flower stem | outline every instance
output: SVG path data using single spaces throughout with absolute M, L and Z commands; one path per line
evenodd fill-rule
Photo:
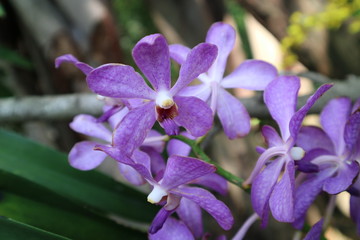
M 189 145 L 196 156 L 202 160 L 211 164 L 215 165 L 217 169 L 216 173 L 228 180 L 230 182 L 241 188 L 246 191 L 249 192 L 250 188 L 248 188 L 244 186 L 243 185 L 244 180 L 243 179 L 236 176 L 224 169 L 216 163 L 210 159 L 200 147 L 197 143 L 197 141 L 196 140 L 192 140 L 180 135 L 174 135 L 176 136 L 171 136 L 171 138 L 179 140 Z

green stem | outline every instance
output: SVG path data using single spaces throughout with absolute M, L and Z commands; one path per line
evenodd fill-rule
M 197 143 L 199 142 L 196 140 L 189 139 L 185 137 L 180 135 L 175 135 L 177 136 L 171 136 L 171 138 L 180 140 L 181 141 L 189 145 L 196 156 L 202 160 L 211 164 L 215 165 L 217 169 L 216 173 L 218 174 L 237 186 L 248 192 L 250 189 L 244 186 L 243 185 L 244 180 L 236 176 L 224 169 L 216 163 L 210 159 L 200 147 Z

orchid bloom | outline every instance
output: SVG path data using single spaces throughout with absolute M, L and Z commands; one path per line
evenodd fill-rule
M 292 222 L 294 219 L 293 207 L 294 209 L 294 191 L 295 165 L 294 160 L 299 160 L 306 154 L 302 148 L 294 146 L 302 121 L 309 110 L 319 97 L 331 87 L 330 83 L 320 87 L 307 101 L 305 105 L 296 112 L 297 97 L 300 86 L 300 78 L 293 76 L 281 76 L 270 82 L 264 92 L 264 100 L 269 110 L 272 117 L 279 126 L 281 135 L 279 136 L 275 129 L 269 126 L 263 126 L 262 133 L 269 146 L 268 150 L 262 149 L 262 153 L 258 160 L 254 169 L 250 176 L 244 184 L 252 184 L 251 195 L 251 200 L 255 211 L 263 221 L 263 225 L 267 224 L 268 215 L 270 209 L 275 219 L 282 222 Z M 279 181 L 282 172 L 282 176 Z
M 196 96 L 209 103 L 214 115 L 217 114 L 227 136 L 231 139 L 244 136 L 248 134 L 250 130 L 250 118 L 247 111 L 240 101 L 224 89 L 231 88 L 242 88 L 252 90 L 264 90 L 268 83 L 277 77 L 277 71 L 275 67 L 268 63 L 258 60 L 247 60 L 240 65 L 230 74 L 225 77 L 223 77 L 225 71 L 227 59 L 235 43 L 236 34 L 234 28 L 228 24 L 219 22 L 213 24 L 208 31 L 206 39 L 207 43 L 215 44 L 218 48 L 218 54 L 216 60 L 206 73 L 201 74 L 198 78 L 203 82 L 201 84 L 184 88 L 179 94 L 185 96 Z M 181 65 L 185 64 L 186 58 L 190 52 L 190 49 L 180 44 L 170 45 L 170 53 L 172 58 Z
M 324 191 L 330 194 L 337 194 L 348 189 L 353 183 L 359 173 L 359 165 L 360 157 L 358 148 L 360 143 L 360 111 L 356 108 L 352 108 L 351 99 L 343 97 L 333 99 L 325 106 L 320 115 L 320 119 L 322 128 L 308 126 L 301 129 L 296 143 L 308 152 L 305 157 L 299 162 L 299 170 L 305 172 L 309 173 L 301 184 L 296 188 L 295 213 L 295 219 L 293 226 L 299 229 L 303 226 L 305 215 L 307 210 L 320 192 Z

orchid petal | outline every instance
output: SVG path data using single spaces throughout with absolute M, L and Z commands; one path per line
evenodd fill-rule
M 119 171 L 124 178 L 130 183 L 136 186 L 139 186 L 145 183 L 145 179 L 132 167 L 128 165 L 120 163 L 118 163 L 118 165 Z
M 171 217 L 166 220 L 161 229 L 154 234 L 150 234 L 149 237 L 150 240 L 195 240 L 195 239 L 188 227 L 182 222 Z
M 296 139 L 296 145 L 297 145 L 302 148 L 306 151 L 310 151 L 310 150 L 319 148 L 327 150 L 330 153 L 334 153 L 334 147 L 332 142 L 327 135 L 321 128 L 312 126 L 305 126 L 300 128 L 300 131 Z
M 181 66 L 178 79 L 174 86 L 171 88 L 170 93 L 173 95 L 175 95 L 181 90 L 185 87 L 202 73 L 206 72 L 212 64 L 215 59 L 217 55 L 217 47 L 214 45 L 205 43 L 201 43 L 193 48 L 188 55 L 186 60 L 182 66 Z
M 344 163 L 342 167 L 338 169 L 337 175 L 326 180 L 324 184 L 323 190 L 329 193 L 330 194 L 337 194 L 341 192 L 346 190 L 354 181 L 359 172 L 359 164 L 355 161 L 350 162 L 352 163 Z
M 190 154 L 191 148 L 190 146 L 182 141 L 175 139 L 171 139 L 168 143 L 167 147 L 167 151 L 169 156 L 174 155 L 187 156 Z M 193 140 L 196 138 L 187 132 L 182 132 L 181 135 Z
M 224 78 L 221 82 L 221 86 L 225 88 L 240 88 L 252 90 L 264 90 L 270 82 L 276 78 L 278 74 L 276 68 L 271 64 L 264 61 L 258 60 L 247 60 L 242 63 L 230 74 Z
M 79 61 L 79 60 L 72 55 L 71 54 L 67 54 L 56 58 L 55 63 L 55 67 L 58 68 L 59 68 L 62 63 L 67 62 L 68 62 L 74 65 L 86 75 L 88 75 L 93 69 L 92 67 L 87 64 L 84 63 Z
M 208 72 L 209 77 L 214 80 L 219 82 L 222 79 L 226 66 L 227 59 L 230 53 L 234 46 L 236 35 L 235 29 L 231 25 L 221 22 L 217 22 L 212 25 L 208 31 L 206 38 L 206 42 L 216 45 L 218 49 L 218 55 L 212 66 L 210 68 Z
M 310 109 L 321 96 L 334 85 L 330 84 L 325 84 L 321 86 L 320 86 L 313 95 L 309 97 L 304 106 L 299 109 L 294 115 L 291 119 L 290 124 L 290 129 L 291 135 L 295 140 L 297 137 L 297 135 L 299 131 L 303 120 Z
M 175 96 L 174 100 L 178 107 L 178 116 L 173 119 L 178 125 L 183 127 L 190 132 L 190 134 L 196 137 L 199 137 L 204 135 L 211 129 L 213 120 L 212 112 L 206 103 L 199 99 L 195 97 L 185 97 Z
M 286 141 L 290 135 L 290 131 L 289 126 L 290 120 L 294 114 L 297 102 L 297 97 L 300 86 L 300 81 L 298 77 L 294 76 L 280 76 L 268 84 L 264 92 L 264 100 L 267 106 L 272 117 L 278 124 L 280 128 L 282 139 Z
M 113 142 L 114 146 L 120 149 L 129 156 L 131 156 L 134 150 L 140 146 L 144 141 L 149 131 L 152 127 L 156 121 L 154 112 L 155 104 L 154 102 L 150 102 L 139 107 L 132 109 L 123 119 L 121 123 L 115 131 L 113 135 Z
M 103 96 L 118 98 L 132 98 L 155 99 L 156 94 L 151 88 L 147 86 L 143 78 L 130 66 L 118 64 L 105 64 L 95 69 L 88 74 L 87 78 L 87 82 L 90 89 L 94 92 Z
M 241 102 L 225 90 L 220 87 L 218 96 L 217 105 L 217 113 L 221 123 L 224 129 L 225 134 L 231 139 L 236 139 L 234 138 L 242 137 L 248 134 L 250 130 L 250 117 L 246 109 Z
M 323 229 L 323 224 L 324 220 L 322 219 L 321 219 L 312 227 L 305 237 L 304 240 L 319 240 L 321 238 L 321 234 Z
M 190 96 L 199 98 L 205 102 L 210 98 L 211 93 L 211 89 L 210 85 L 201 83 L 203 84 L 188 86 L 180 91 L 178 94 L 180 96 Z
M 70 128 L 75 131 L 82 134 L 92 137 L 98 138 L 107 142 L 110 143 L 112 139 L 112 133 L 105 127 L 103 123 L 97 121 L 97 119 L 90 115 L 82 114 L 76 116 L 70 124 Z
M 192 201 L 196 203 L 213 217 L 224 230 L 228 230 L 233 226 L 234 220 L 230 210 L 224 203 L 216 199 L 214 195 L 207 191 L 201 188 L 193 187 L 182 187 L 172 190 L 171 192 L 179 195 Z
M 163 176 L 162 174 L 166 167 L 166 164 L 161 154 L 153 148 L 146 146 L 141 146 L 140 149 L 144 152 L 150 157 L 151 161 L 150 160 L 151 166 L 151 171 L 156 178 L 158 178 L 159 174 L 161 174 L 160 178 L 164 177 Z
M 228 192 L 228 183 L 226 179 L 215 173 L 211 173 L 211 174 L 206 175 L 196 179 L 190 183 L 192 184 L 196 184 L 201 185 L 211 190 L 213 190 L 217 192 L 222 195 L 226 195 Z
M 278 179 L 280 173 L 283 166 L 284 161 L 282 158 L 278 158 L 265 167 L 263 171 L 258 174 L 255 178 L 252 184 L 251 195 L 251 200 L 254 211 L 263 219 L 267 211 L 265 211 L 272 191 Z
M 97 167 L 103 162 L 107 155 L 103 152 L 95 151 L 94 148 L 97 143 L 95 142 L 87 141 L 83 141 L 75 144 L 71 150 L 69 154 L 69 162 L 71 166 L 77 169 L 82 170 L 91 170 Z
M 153 34 L 145 37 L 140 40 L 135 46 L 132 51 L 133 57 L 137 65 L 140 69 L 153 86 L 155 90 L 169 90 L 171 82 L 170 71 L 170 61 L 169 48 L 165 37 L 160 34 Z
M 187 57 L 191 50 L 191 49 L 185 46 L 178 44 L 171 44 L 173 45 L 169 45 L 169 47 L 170 57 L 177 62 L 177 63 L 181 65 L 185 63 Z
M 196 238 L 200 238 L 202 236 L 203 232 L 203 223 L 202 219 L 201 208 L 194 202 L 186 198 L 181 198 L 181 201 L 179 206 L 176 210 L 176 212 L 181 220 L 185 223 L 194 235 Z
M 215 166 L 198 159 L 193 158 L 174 155 L 169 157 L 163 179 L 161 180 L 161 184 L 164 189 L 172 189 L 202 176 L 215 172 L 216 170 Z
M 359 141 L 360 137 L 360 110 L 358 110 L 353 113 L 350 116 L 345 126 L 344 139 L 346 144 L 349 151 L 353 151 L 353 150 L 356 146 L 357 141 Z
M 286 166 L 284 173 L 281 179 L 275 186 L 272 192 L 269 200 L 269 204 L 273 217 L 277 220 L 281 222 L 292 222 L 294 219 L 294 215 L 293 211 L 294 205 L 294 187 L 295 189 L 294 182 L 295 174 L 294 163 L 293 161 L 289 161 Z
M 262 127 L 262 134 L 265 139 L 266 142 L 269 147 L 279 146 L 283 145 L 283 141 L 274 128 L 268 125 L 266 125 Z
M 299 161 L 296 161 L 298 168 L 299 171 L 308 173 L 319 172 L 319 165 L 312 163 L 312 159 L 313 160 L 321 156 L 327 155 L 331 155 L 331 152 L 321 148 L 314 148 L 316 149 L 312 149 L 306 152 L 305 156 Z
M 163 208 L 161 208 L 153 220 L 153 221 L 149 229 L 149 233 L 152 234 L 154 234 L 158 232 L 163 226 L 165 222 L 168 218 L 174 211 L 175 210 L 169 211 L 165 210 L 164 206 Z

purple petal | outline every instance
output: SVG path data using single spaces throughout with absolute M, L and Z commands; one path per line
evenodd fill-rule
M 353 150 L 356 146 L 357 141 L 359 141 L 360 135 L 360 110 L 358 110 L 353 113 L 350 116 L 345 126 L 344 139 L 346 144 L 349 151 L 353 151 Z
M 274 128 L 268 125 L 266 125 L 262 127 L 262 134 L 265 139 L 266 142 L 269 147 L 279 146 L 283 145 L 283 141 Z
M 154 114 L 155 102 L 150 102 L 145 104 L 130 111 L 124 118 L 121 123 L 115 131 L 113 135 L 113 142 L 114 146 L 120 149 L 129 156 L 131 156 L 134 150 L 140 146 L 144 141 L 149 131 L 155 123 L 155 112 Z
M 112 141 L 112 133 L 105 127 L 103 123 L 99 122 L 98 121 L 97 119 L 90 115 L 82 114 L 76 116 L 70 124 L 70 128 L 75 131 L 82 134 L 92 137 L 98 138 L 105 141 L 109 143 Z
M 358 235 L 360 235 L 360 197 L 352 196 L 350 198 L 350 212 L 352 220 L 356 223 L 356 226 Z
M 322 126 L 324 130 L 333 142 L 337 155 L 343 154 L 345 149 L 344 135 L 344 131 L 345 125 L 350 113 L 351 109 L 351 99 L 343 97 L 341 98 L 332 99 L 324 108 L 321 113 L 320 118 Z
M 183 126 L 186 130 L 190 132 L 190 134 L 196 137 L 199 137 L 204 135 L 211 129 L 213 120 L 212 112 L 206 103 L 199 99 L 195 97 L 185 97 L 175 96 L 174 100 L 178 107 L 178 116 L 173 119 L 179 126 Z
M 312 126 L 305 126 L 300 128 L 300 131 L 296 139 L 296 145 L 297 145 L 305 150 L 306 152 L 315 149 L 319 148 L 327 150 L 330 153 L 334 153 L 334 147 L 332 142 L 327 135 L 321 128 Z
M 108 121 L 112 129 L 118 128 L 117 127 L 118 125 L 125 116 L 129 111 L 130 110 L 126 107 L 123 108 L 119 111 L 113 115 L 108 119 Z
M 184 156 L 188 156 L 190 154 L 191 148 L 191 147 L 182 141 L 176 139 L 172 139 L 168 142 L 167 147 L 167 151 L 169 156 L 176 155 Z M 181 135 L 185 136 L 190 139 L 194 140 L 196 138 L 187 132 L 182 132 Z
M 169 157 L 163 179 L 162 178 L 161 184 L 163 188 L 167 189 L 171 189 L 187 183 L 202 176 L 215 172 L 216 170 L 215 166 L 198 159 L 193 158 L 174 155 Z
M 286 168 L 283 175 L 281 179 L 275 186 L 272 192 L 270 197 L 269 204 L 273 217 L 277 220 L 281 222 L 292 222 L 294 219 L 294 211 L 293 213 L 294 205 L 294 191 L 295 185 L 294 187 L 295 174 L 294 163 L 295 162 L 291 161 L 287 163 Z
M 170 61 L 169 48 L 166 39 L 160 34 L 154 34 L 145 37 L 140 40 L 133 49 L 133 57 L 137 65 L 151 83 L 155 90 L 166 90 L 170 89 L 171 80 L 170 75 Z
M 197 97 L 204 101 L 205 102 L 208 100 L 211 94 L 211 87 L 207 84 L 200 84 L 198 85 L 188 86 L 180 91 L 178 94 L 180 96 L 190 96 Z
M 298 77 L 294 76 L 280 76 L 268 84 L 264 92 L 264 100 L 267 106 L 272 117 L 278 124 L 280 128 L 282 139 L 286 141 L 290 135 L 289 126 L 290 120 L 294 114 L 297 102 L 297 97 L 300 86 L 300 81 Z
M 180 221 L 170 217 L 169 219 L 168 217 L 162 228 L 158 232 L 154 234 L 150 234 L 149 237 L 150 240 L 195 240 L 195 239 L 191 232 L 188 228 L 184 223 Z
M 230 210 L 224 203 L 216 199 L 214 195 L 207 191 L 201 188 L 193 187 L 182 187 L 172 190 L 172 192 L 190 200 L 196 203 L 213 217 L 224 230 L 228 230 L 233 226 L 234 220 Z
M 310 177 L 306 180 L 298 187 L 296 189 L 295 193 L 294 216 L 295 221 L 291 224 L 297 229 L 302 230 L 305 219 L 306 213 L 308 209 L 315 199 L 320 192 L 321 192 L 324 180 L 325 179 L 320 176 L 314 175 L 310 175 Z
M 252 184 L 251 195 L 251 200 L 253 207 L 254 211 L 263 219 L 266 214 L 266 210 L 271 193 L 277 181 L 282 168 L 283 167 L 284 159 L 278 158 L 265 167 L 263 171 L 255 178 Z
M 222 22 L 218 22 L 213 24 L 208 31 L 206 38 L 206 42 L 216 45 L 218 49 L 218 55 L 215 61 L 209 70 L 208 73 L 211 79 L 219 82 L 222 79 L 226 66 L 227 59 L 230 53 L 234 46 L 236 35 L 235 29 L 230 25 Z
M 185 223 L 194 235 L 196 238 L 200 238 L 202 236 L 203 232 L 203 226 L 201 208 L 194 202 L 186 198 L 181 198 L 181 201 L 179 206 L 176 210 L 176 212 L 181 220 Z
M 169 47 L 170 57 L 174 60 L 181 65 L 185 62 L 188 54 L 190 53 L 191 49 L 185 46 L 178 44 L 171 44 L 173 45 L 169 45 Z
M 224 129 L 225 134 L 231 139 L 236 139 L 234 138 L 242 137 L 248 134 L 250 130 L 250 117 L 247 111 L 240 101 L 225 90 L 220 87 L 219 90 L 217 104 L 217 113 L 221 123 Z
M 322 231 L 323 223 L 324 222 L 322 218 L 321 220 L 316 223 L 307 234 L 304 239 L 305 240 L 317 240 L 321 239 L 321 235 Z
M 143 146 L 152 148 L 160 153 L 164 150 L 166 136 L 165 136 L 154 130 L 150 130 L 145 139 L 142 145 Z
M 298 168 L 297 170 L 308 173 L 318 172 L 319 170 L 319 166 L 313 163 L 311 161 L 320 156 L 327 155 L 331 155 L 331 152 L 321 148 L 314 148 L 316 149 L 312 149 L 306 152 L 305 156 L 299 161 L 296 161 Z
M 336 176 L 331 178 L 327 179 L 324 184 L 323 190 L 329 193 L 330 194 L 337 194 L 343 191 L 344 191 L 352 184 L 359 172 L 359 165 L 356 161 L 352 161 L 350 164 L 346 163 L 343 163 L 343 167 L 338 169 L 338 172 Z
M 71 54 L 67 54 L 56 58 L 55 61 L 55 67 L 58 68 L 59 68 L 62 63 L 67 62 L 68 62 L 74 65 L 86 75 L 88 75 L 93 69 L 92 67 L 82 62 L 81 62 L 72 55 Z
M 246 60 L 241 64 L 230 74 L 223 79 L 220 85 L 225 88 L 240 88 L 254 90 L 264 90 L 271 81 L 277 77 L 277 71 L 275 67 L 269 63 L 259 60 Z
M 205 43 L 201 43 L 193 48 L 188 55 L 186 60 L 182 66 L 181 66 L 178 79 L 174 86 L 171 88 L 170 93 L 173 95 L 175 95 L 181 90 L 185 87 L 202 73 L 206 72 L 212 64 L 215 59 L 217 55 L 217 47 L 214 45 Z
M 95 151 L 94 148 L 97 143 L 95 142 L 87 141 L 83 141 L 75 144 L 71 150 L 69 154 L 69 162 L 71 166 L 77 169 L 82 170 L 91 170 L 97 167 L 103 162 L 107 155 L 103 152 Z
M 118 167 L 121 174 L 128 182 L 134 185 L 139 186 L 145 183 L 146 182 L 144 178 L 132 167 L 128 165 L 120 163 L 118 163 Z
M 144 152 L 150 157 L 151 161 L 150 160 L 151 166 L 151 171 L 156 178 L 157 178 L 159 174 L 163 174 L 164 171 L 166 167 L 166 164 L 161 154 L 157 151 L 150 147 L 146 147 L 142 146 L 139 148 Z M 161 175 L 161 179 L 163 176 L 164 175 Z
M 297 137 L 297 135 L 299 131 L 303 120 L 310 109 L 321 96 L 334 85 L 330 84 L 325 84 L 321 86 L 320 86 L 312 96 L 310 96 L 304 106 L 299 109 L 294 115 L 291 120 L 290 125 L 290 129 L 291 135 L 295 140 Z
M 165 210 L 164 206 L 163 208 L 161 208 L 153 220 L 153 221 L 149 229 L 149 233 L 152 234 L 154 234 L 158 232 L 163 226 L 165 222 L 168 218 L 174 211 L 175 210 L 169 211 Z
M 87 77 L 87 82 L 90 89 L 96 93 L 104 96 L 116 98 L 134 98 L 153 99 L 156 97 L 156 93 L 149 87 L 146 84 L 141 75 L 134 71 L 134 69 L 130 66 L 118 64 L 107 64 L 99 67 L 90 72 Z
M 192 184 L 196 184 L 201 185 L 211 190 L 213 190 L 217 192 L 222 195 L 226 195 L 228 192 L 228 183 L 226 179 L 215 173 L 211 173 L 211 174 L 206 175 L 199 178 L 191 182 Z

